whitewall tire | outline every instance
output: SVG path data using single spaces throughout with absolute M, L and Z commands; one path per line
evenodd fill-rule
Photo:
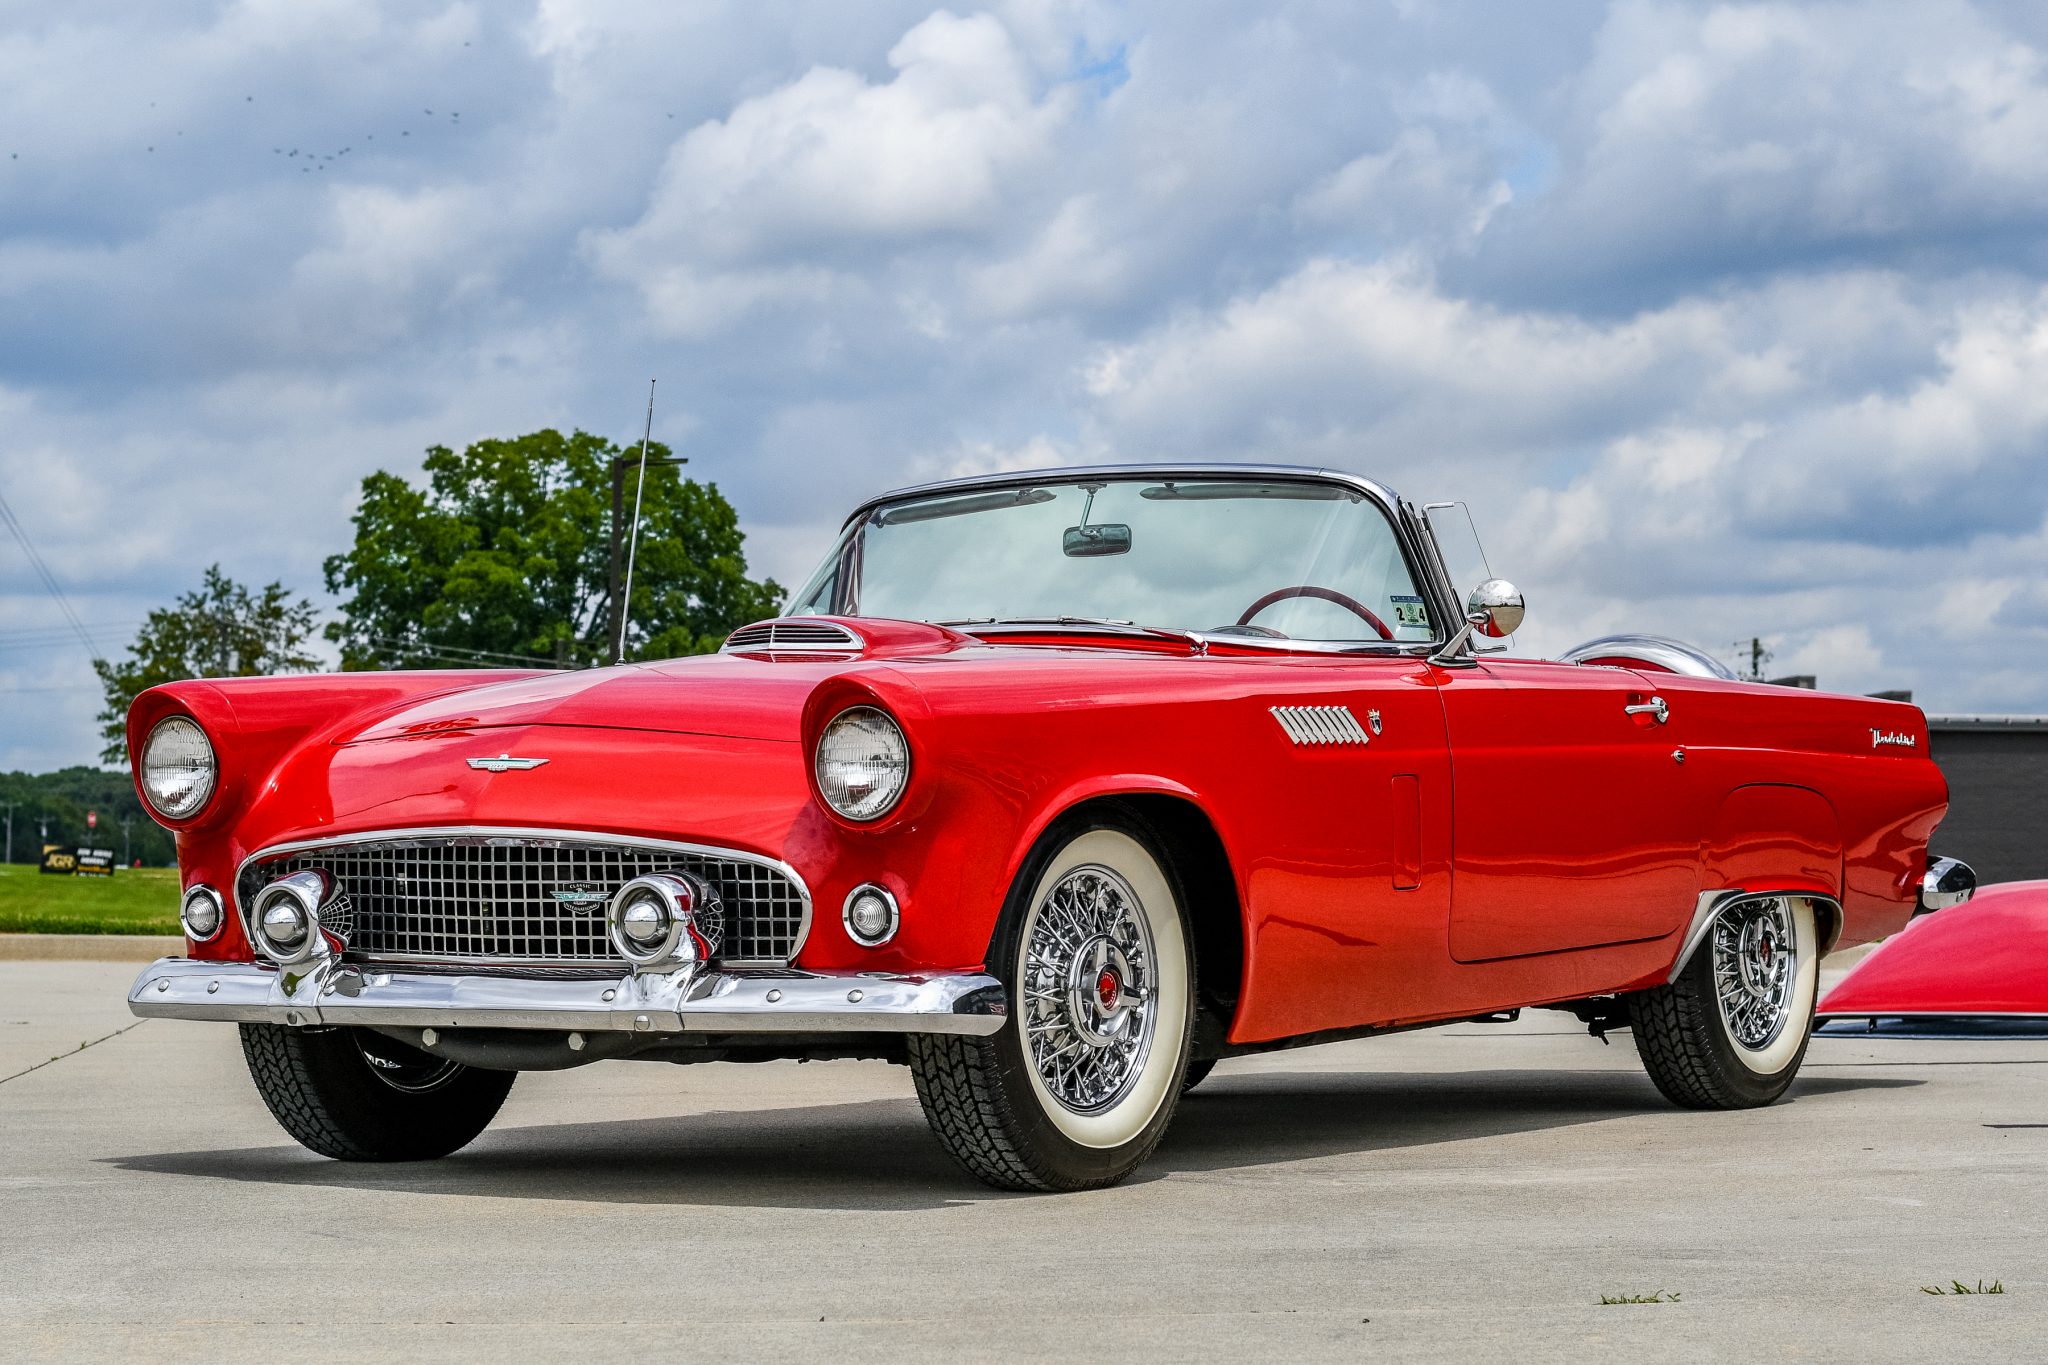
M 1002 1189 L 1071 1190 L 1111 1184 L 1127 1176 L 1155 1147 L 1171 1117 L 1186 1070 L 1192 1033 L 1195 965 L 1182 892 L 1156 838 L 1141 822 L 1112 807 L 1054 825 L 1022 869 L 998 925 L 988 964 L 1010 993 L 1010 1016 L 1002 1031 L 988 1038 L 911 1036 L 908 1050 L 920 1100 L 941 1143 L 970 1173 Z
M 1720 910 L 1693 954 L 1670 984 L 1627 997 L 1636 1047 L 1651 1078 L 1670 1100 L 1687 1108 L 1722 1109 L 1757 1107 L 1779 1099 L 1797 1074 L 1810 1037 L 1817 990 L 1820 943 L 1813 901 L 1802 896 L 1765 896 L 1736 901 Z

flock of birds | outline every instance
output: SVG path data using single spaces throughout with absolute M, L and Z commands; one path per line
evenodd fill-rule
M 295 147 L 288 151 L 283 147 L 273 147 L 273 155 L 284 156 L 287 160 L 305 158 L 308 164 L 299 167 L 303 174 L 326 170 L 329 165 L 352 152 L 354 144 L 349 144 L 332 153 L 305 151 Z M 460 111 L 450 111 L 447 116 L 453 126 L 460 126 Z M 423 108 L 423 114 L 429 117 L 437 117 L 432 108 Z M 412 134 L 411 130 L 400 130 L 400 138 L 409 138 Z M 374 140 L 375 134 L 365 134 L 365 142 Z
M 331 153 L 284 146 L 272 147 L 273 154 L 286 160 L 301 160 L 305 163 L 299 169 L 304 173 L 323 171 L 355 149 L 356 144 L 348 144 Z M 423 107 L 422 112 L 426 117 L 438 120 L 445 117 L 451 127 L 461 127 L 461 112 L 450 110 L 438 115 L 434 109 Z M 407 128 L 398 130 L 398 139 L 412 138 L 414 130 Z M 9 161 L 21 161 L 21 152 L 17 149 L 11 149 L 8 154 Z M 158 143 L 148 143 L 145 147 L 145 154 L 154 154 L 158 149 Z M 365 143 L 375 140 L 376 134 L 369 133 L 361 140 Z M 254 104 L 255 95 L 244 95 L 245 102 Z M 179 129 L 174 131 L 174 137 L 183 138 L 185 130 Z M 157 106 L 152 101 L 149 107 L 153 109 Z

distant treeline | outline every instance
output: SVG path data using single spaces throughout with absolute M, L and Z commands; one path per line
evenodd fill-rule
M 143 812 L 129 773 L 80 766 L 38 775 L 17 772 L 0 774 L 0 830 L 5 828 L 6 808 L 12 803 L 12 862 L 38 862 L 44 842 L 72 847 L 83 845 L 108 849 L 125 862 L 139 858 L 147 866 L 169 865 L 176 859 L 172 836 Z M 87 812 L 97 813 L 97 829 L 87 830 Z M 41 832 L 47 826 L 47 841 Z

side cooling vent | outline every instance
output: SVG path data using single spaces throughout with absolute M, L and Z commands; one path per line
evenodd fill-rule
M 1314 706 L 1274 706 L 1270 711 L 1290 740 L 1298 746 L 1348 745 L 1368 745 L 1371 737 L 1347 706 L 1336 705 Z M 1371 716 L 1377 730 L 1378 711 Z
M 741 627 L 726 640 L 720 652 L 729 653 L 803 655 L 842 655 L 858 653 L 865 643 L 854 631 L 836 622 L 803 618 L 778 618 Z

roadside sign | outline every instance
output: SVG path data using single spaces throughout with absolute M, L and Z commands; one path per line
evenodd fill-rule
M 94 829 L 97 825 L 97 818 L 96 811 L 88 811 L 86 818 L 88 829 Z
M 43 845 L 39 870 L 42 874 L 55 875 L 73 875 L 77 870 L 77 850 L 56 845 Z
M 75 851 L 75 873 L 80 876 L 112 877 L 114 869 L 114 855 L 111 849 L 79 847 Z

